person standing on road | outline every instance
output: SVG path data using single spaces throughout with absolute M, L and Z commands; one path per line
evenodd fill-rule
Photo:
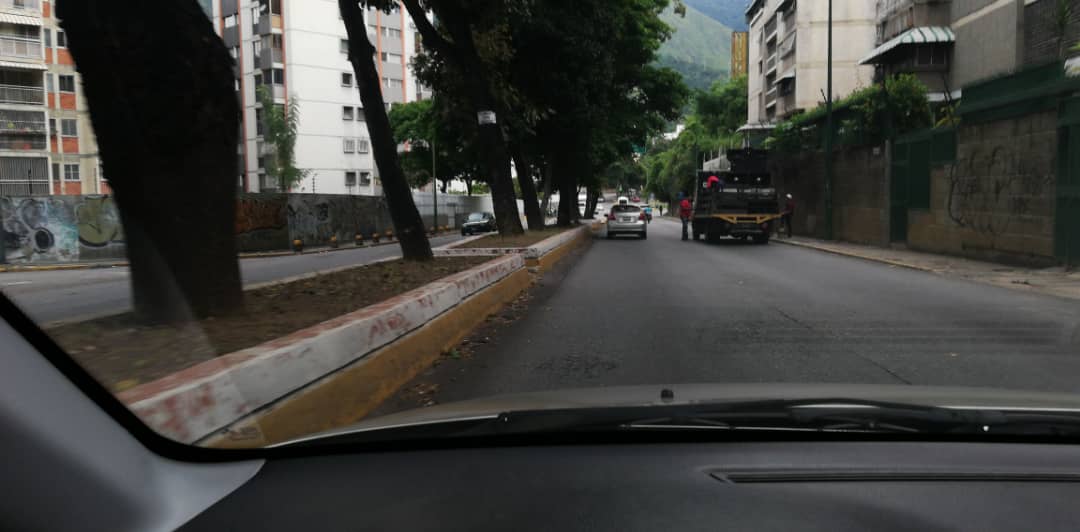
M 792 219 L 795 208 L 795 201 L 791 194 L 786 194 L 786 204 L 782 216 L 782 221 L 786 229 L 787 237 L 792 238 Z
M 680 197 L 682 197 L 680 204 L 680 216 L 682 223 L 682 240 L 685 241 L 689 239 L 688 232 L 688 226 L 692 213 L 692 205 L 689 199 L 684 194 L 680 193 Z

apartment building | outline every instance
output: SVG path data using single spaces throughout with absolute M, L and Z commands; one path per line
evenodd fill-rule
M 273 147 L 263 140 L 263 111 L 256 95 L 257 87 L 266 86 L 277 104 L 299 103 L 300 118 L 295 151 L 297 167 L 310 171 L 308 177 L 292 188 L 291 192 L 314 193 L 380 195 L 381 191 L 353 70 L 347 59 L 347 35 L 334 0 L 217 0 L 212 9 L 215 25 L 237 63 L 237 89 L 243 111 L 241 145 L 238 151 L 241 172 L 237 184 L 243 192 L 278 191 L 278 183 L 266 175 L 265 164 Z M 368 36 L 376 47 L 377 66 L 382 82 L 383 96 L 388 106 L 430 97 L 430 92 L 417 84 L 408 64 L 420 48 L 416 32 L 404 8 L 389 14 L 372 10 L 365 13 Z
M 86 100 L 83 94 L 81 80 L 71 55 L 67 48 L 66 36 L 52 10 L 49 2 L 42 2 L 43 8 L 42 42 L 44 46 L 46 102 L 49 114 L 49 146 L 52 181 L 51 190 L 53 194 L 77 195 L 82 194 L 106 194 L 111 192 L 102 174 L 95 135 L 93 131 Z
M 797 112 L 810 109 L 822 103 L 827 86 L 828 22 L 828 2 L 821 0 L 753 0 L 745 12 L 749 26 L 748 122 L 743 130 L 768 130 L 777 122 Z M 874 67 L 858 64 L 866 53 L 874 48 L 876 38 L 875 5 L 874 0 L 833 1 L 833 98 L 839 98 L 873 82 Z
M 46 104 L 45 75 L 47 69 L 42 41 L 43 7 L 39 0 L 0 0 L 0 196 L 46 195 L 50 193 L 50 163 L 48 119 L 49 109 Z
M 914 73 L 928 88 L 931 102 L 954 102 L 961 99 L 963 86 L 1046 62 L 1061 59 L 1064 53 L 1080 39 L 1080 7 L 1073 7 L 1068 21 L 1060 21 L 1060 3 L 1056 0 L 877 0 L 876 5 L 877 46 L 859 62 L 877 67 L 877 79 L 900 73 Z M 1065 33 L 1061 34 L 1062 22 L 1065 22 Z

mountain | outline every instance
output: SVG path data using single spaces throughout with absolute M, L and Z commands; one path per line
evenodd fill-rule
M 685 4 L 696 9 L 701 12 L 726 26 L 736 31 L 747 31 L 747 26 L 745 18 L 745 12 L 750 0 L 683 0 Z
M 727 78 L 730 68 L 731 31 L 728 27 L 688 5 L 685 16 L 678 16 L 670 6 L 660 17 L 674 29 L 672 37 L 662 45 L 658 53 L 658 63 L 663 66 L 671 67 L 682 74 L 687 85 L 693 88 L 706 89 L 714 80 Z

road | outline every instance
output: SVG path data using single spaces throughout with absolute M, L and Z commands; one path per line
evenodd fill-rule
M 437 389 L 433 399 L 442 403 L 496 394 L 616 385 L 739 382 L 813 382 L 966 385 L 1080 392 L 1080 306 L 1073 300 L 1037 295 L 782 244 L 756 245 L 730 241 L 713 244 L 680 241 L 677 223 L 657 219 L 650 227 L 649 240 L 598 240 L 558 277 L 535 290 L 521 317 L 491 334 L 490 341 L 460 360 L 448 357 L 408 386 L 378 413 L 416 407 L 419 399 L 408 390 Z
M 75 320 L 125 311 L 131 308 L 129 281 L 129 271 L 127 267 L 76 270 L 16 272 L 0 273 L 0 289 L 38 323 Z M 322 271 L 355 264 L 361 264 L 401 255 L 397 244 L 372 247 L 311 254 L 245 259 L 240 261 L 242 279 L 246 286 L 312 272 Z M 460 239 L 456 234 L 431 239 L 432 246 L 441 246 Z

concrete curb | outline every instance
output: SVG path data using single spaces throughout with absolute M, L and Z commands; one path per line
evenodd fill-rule
M 493 256 L 522 255 L 526 260 L 535 261 L 570 241 L 578 238 L 590 229 L 591 225 L 584 225 L 577 228 L 567 230 L 527 247 L 509 248 L 457 248 L 466 241 L 454 243 L 455 247 L 446 247 L 433 250 L 437 256 Z
M 458 306 L 475 294 L 524 269 L 524 258 L 516 255 L 496 259 L 401 295 L 263 344 L 219 357 L 158 380 L 120 393 L 118 397 L 146 423 L 160 433 L 183 443 L 194 443 L 220 434 L 223 429 L 268 408 L 295 393 L 362 360 Z M 383 364 L 382 377 L 399 385 L 412 377 L 410 366 L 395 365 L 392 360 Z M 321 419 L 307 422 L 333 426 L 332 420 Z
M 14 264 L 0 265 L 0 273 L 11 272 L 50 271 L 96 269 L 119 267 L 128 267 L 128 261 L 114 261 L 112 262 L 99 262 L 60 264 Z M 364 245 L 359 247 L 352 244 L 343 245 L 337 248 L 322 247 L 309 249 L 299 253 L 291 251 L 250 252 L 238 254 L 238 259 L 254 259 L 316 254 L 378 247 L 389 245 L 397 245 L 399 241 L 395 240 L 383 240 L 378 243 L 366 241 Z M 435 238 L 449 236 L 453 236 L 452 232 L 438 234 L 430 238 Z M 432 249 L 440 249 L 458 243 L 454 242 Z
M 875 262 L 922 272 L 936 273 L 936 270 L 926 267 L 863 254 L 849 251 L 834 249 L 803 242 L 793 241 L 781 239 L 772 239 L 770 242 L 778 243 L 820 251 L 837 255 L 862 259 L 863 260 Z

